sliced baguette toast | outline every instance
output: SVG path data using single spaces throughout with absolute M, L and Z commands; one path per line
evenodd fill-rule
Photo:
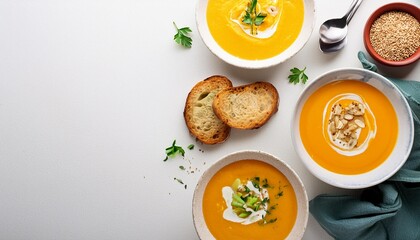
M 227 78 L 223 76 L 215 75 L 197 83 L 188 94 L 184 110 L 184 118 L 187 126 L 191 134 L 195 136 L 200 142 L 207 144 L 214 144 L 224 142 L 229 135 L 230 131 L 230 127 L 224 123 L 214 114 L 212 105 L 215 95 L 224 89 L 232 87 L 231 81 Z
M 242 86 L 233 87 L 223 90 L 216 95 L 213 102 L 213 110 L 219 119 L 229 126 L 234 128 L 243 129 L 253 129 L 258 128 L 265 124 L 278 109 L 279 97 L 277 90 L 273 85 L 267 82 L 257 82 Z

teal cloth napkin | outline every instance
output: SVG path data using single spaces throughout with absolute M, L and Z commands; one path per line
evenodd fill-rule
M 406 98 L 411 108 L 413 115 L 415 131 L 414 142 L 413 147 L 408 159 L 401 169 L 393 176 L 388 180 L 378 185 L 363 190 L 359 197 L 351 196 L 335 196 L 323 194 L 316 197 L 310 201 L 309 208 L 311 213 L 319 223 L 330 235 L 336 239 L 376 239 L 403 240 L 420 239 L 420 82 L 394 79 L 389 79 L 396 85 Z M 359 52 L 358 56 L 364 68 L 377 72 L 377 67 L 372 63 L 367 60 L 364 52 Z

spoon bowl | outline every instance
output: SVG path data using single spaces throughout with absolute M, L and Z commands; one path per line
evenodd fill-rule
M 332 19 L 328 20 L 322 24 L 319 31 L 320 33 L 320 38 L 322 42 L 329 44 L 333 44 L 342 41 L 346 36 L 348 31 L 347 22 L 347 17 L 343 17 L 343 18 L 336 19 Z

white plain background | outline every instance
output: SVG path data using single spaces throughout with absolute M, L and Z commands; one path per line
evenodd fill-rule
M 194 187 L 202 172 L 224 155 L 241 150 L 250 149 L 268 152 L 286 161 L 298 173 L 305 185 L 310 199 L 321 193 L 354 193 L 350 191 L 331 187 L 312 176 L 299 159 L 292 146 L 289 126 L 293 107 L 304 85 L 292 85 L 287 82 L 288 70 L 293 67 L 307 67 L 309 82 L 326 71 L 344 67 L 361 67 L 357 57 L 357 50 L 365 51 L 362 39 L 363 26 L 370 13 L 391 0 L 365 0 L 350 23 L 348 45 L 339 53 L 323 54 L 318 48 L 318 31 L 320 24 L 329 18 L 336 18 L 344 15 L 352 0 L 316 0 L 316 17 L 315 29 L 306 47 L 288 62 L 265 70 L 245 70 L 227 65 L 212 54 L 204 45 L 196 29 L 194 12 L 196 0 L 171 1 L 117 0 L 0 0 L 0 239 L 197 239 L 192 220 L 191 204 Z M 230 138 L 223 144 L 207 146 L 196 143 L 185 126 L 182 113 L 187 94 L 196 83 L 214 74 L 229 76 L 235 86 L 263 80 L 273 83 L 281 94 L 279 110 L 266 125 L 257 130 L 247 131 L 232 130 Z M 172 41 L 175 31 L 172 20 L 180 27 L 188 26 L 192 28 L 193 47 L 185 50 Z M 420 70 L 417 63 L 408 67 L 395 69 L 382 67 L 380 72 L 388 76 L 419 80 Z M 186 150 L 185 160 L 180 157 L 163 162 L 166 147 L 170 146 L 174 139 L 184 148 L 191 143 L 197 144 L 194 150 Z M 328 235 L 311 216 L 304 239 L 329 239 Z M 195 171 L 189 174 L 179 169 L 180 164 Z M 180 178 L 188 185 L 186 189 L 173 178 Z M 419 5 L 419 0 L 405 1 Z

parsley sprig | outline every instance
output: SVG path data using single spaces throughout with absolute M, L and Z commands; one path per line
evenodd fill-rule
M 174 36 L 174 40 L 179 44 L 187 48 L 191 48 L 192 44 L 192 38 L 187 35 L 193 31 L 188 27 L 178 28 L 175 22 L 173 22 L 173 24 L 175 27 L 177 31 L 177 32 Z
M 166 161 L 170 158 L 168 157 L 173 157 L 177 155 L 177 154 L 181 154 L 183 156 L 185 155 L 185 151 L 181 146 L 177 146 L 176 144 L 176 140 L 174 140 L 171 146 L 165 149 L 166 155 L 167 155 L 165 159 L 162 161 Z
M 306 67 L 302 70 L 299 69 L 295 67 L 295 68 L 290 69 L 291 74 L 288 76 L 289 82 L 290 83 L 296 84 L 300 82 L 301 81 L 304 85 L 307 82 L 308 78 L 308 77 L 305 73 Z
M 249 25 L 250 25 L 250 29 L 251 35 L 253 35 L 257 34 L 257 26 L 260 26 L 263 22 L 266 16 L 267 15 L 261 12 L 257 13 L 257 7 L 256 9 L 257 4 L 257 0 L 250 0 L 250 1 L 245 12 L 245 14 L 242 20 L 243 23 Z M 255 33 L 254 31 L 255 29 Z

